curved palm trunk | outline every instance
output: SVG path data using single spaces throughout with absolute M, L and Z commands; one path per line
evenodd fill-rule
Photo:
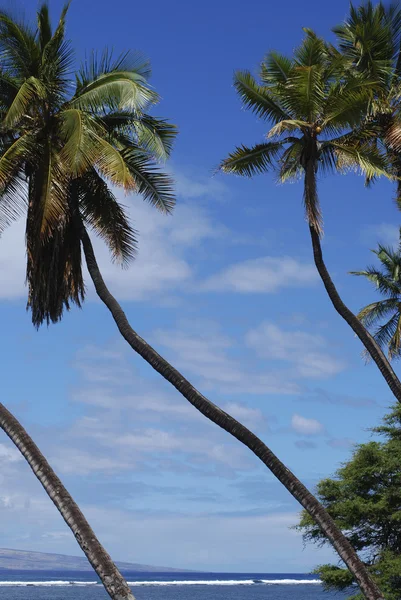
M 358 337 L 376 364 L 396 399 L 401 403 L 401 383 L 378 344 L 376 342 L 361 322 L 343 302 L 331 278 L 324 262 L 319 235 L 313 226 L 309 226 L 315 264 L 328 295 L 334 307 L 343 319 L 347 322 Z
M 389 363 L 382 350 L 361 322 L 344 303 L 339 295 L 335 286 L 324 263 L 320 240 L 321 230 L 319 202 L 318 198 L 316 176 L 318 161 L 318 151 L 315 133 L 309 140 L 308 155 L 303 164 L 305 173 L 304 182 L 304 197 L 309 228 L 312 244 L 314 260 L 316 267 L 330 299 L 334 307 L 343 319 L 347 322 L 358 337 L 376 364 L 396 399 L 401 403 L 401 383 Z
M 382 594 L 371 578 L 366 568 L 347 539 L 336 526 L 333 520 L 320 503 L 295 476 L 258 437 L 238 421 L 215 405 L 198 391 L 190 382 L 132 329 L 124 312 L 119 304 L 109 291 L 101 275 L 94 253 L 91 241 L 85 228 L 81 222 L 80 230 L 87 266 L 98 295 L 110 311 L 121 334 L 131 347 L 137 353 L 165 379 L 170 383 L 196 408 L 207 418 L 226 431 L 250 449 L 268 468 L 315 520 L 349 569 L 368 600 L 383 600 Z
M 15 417 L 0 402 L 0 426 L 24 457 L 34 473 L 72 531 L 78 543 L 101 580 L 110 597 L 114 600 L 134 600 L 134 597 L 128 585 L 113 562 L 111 558 L 102 546 L 78 506 L 75 502 L 29 435 Z

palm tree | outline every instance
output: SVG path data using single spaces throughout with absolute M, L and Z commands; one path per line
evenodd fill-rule
M 380 600 L 382 596 L 352 547 L 317 500 L 263 442 L 244 426 L 205 397 L 132 329 L 121 307 L 106 287 L 97 264 L 87 227 L 92 227 L 109 245 L 115 258 L 128 261 L 135 250 L 135 237 L 124 212 L 109 188 L 107 182 L 138 192 L 160 209 L 169 213 L 174 202 L 169 179 L 156 170 L 156 160 L 168 155 L 176 130 L 168 123 L 149 117 L 145 110 L 158 99 L 147 83 L 148 68 L 145 64 L 126 65 L 127 59 L 113 64 L 107 56 L 100 61 L 93 60 L 78 73 L 75 89 L 69 97 L 67 73 L 70 54 L 63 41 L 65 11 L 53 36 L 43 7 L 39 12 L 38 35 L 4 15 L 0 16 L 0 49 L 8 61 L 0 79 L 0 101 L 3 105 L 0 165 L 2 222 L 5 226 L 18 215 L 25 202 L 28 206 L 26 229 L 29 297 L 28 302 L 36 327 L 43 322 L 57 322 L 71 303 L 81 305 L 84 295 L 81 259 L 82 246 L 89 272 L 99 296 L 109 309 L 122 335 L 134 350 L 139 354 L 205 416 L 239 440 L 255 454 L 314 518 L 353 574 L 369 600 Z
M 212 422 L 229 433 L 252 451 L 312 517 L 339 555 L 355 578 L 362 592 L 368 600 L 384 600 L 383 595 L 369 575 L 365 565 L 360 559 L 345 535 L 336 527 L 333 519 L 315 497 L 302 483 L 278 458 L 267 445 L 252 432 L 229 414 L 218 407 L 202 394 L 175 368 L 133 330 L 121 306 L 109 291 L 100 272 L 89 236 L 82 227 L 82 240 L 89 273 L 94 283 L 97 294 L 109 309 L 121 334 L 135 352 L 144 358 L 149 365 L 176 388 L 196 409 Z
M 68 5 L 63 10 L 58 25 L 53 34 L 47 5 L 43 3 L 38 12 L 37 28 L 33 29 L 15 20 L 4 12 L 0 12 L 0 51 L 2 59 L 0 74 L 0 232 L 22 212 L 27 211 L 26 225 L 28 304 L 35 325 L 60 319 L 64 308 L 69 308 L 71 302 L 80 305 L 84 297 L 79 229 L 83 222 L 94 228 L 107 242 L 115 259 L 126 263 L 135 252 L 135 234 L 125 214 L 102 177 L 129 190 L 135 190 L 165 211 L 170 210 L 174 201 L 169 178 L 156 170 L 154 157 L 165 157 L 169 152 L 177 129 L 165 121 L 149 116 L 144 110 L 158 101 L 158 97 L 148 84 L 149 64 L 139 56 L 127 54 L 115 60 L 106 51 L 99 60 L 94 54 L 76 76 L 75 90 L 72 94 L 69 73 L 72 61 L 71 48 L 65 38 L 65 21 Z M 4 406 L 0 404 L 0 426 L 20 450 L 68 525 L 113 600 L 134 600 L 130 588 L 96 537 L 82 513 L 25 430 Z
M 358 170 L 370 181 L 379 176 L 389 176 L 394 170 L 382 148 L 376 143 L 377 133 L 374 127 L 361 127 L 375 97 L 376 82 L 357 70 L 348 68 L 349 64 L 335 48 L 327 44 L 310 30 L 305 30 L 306 37 L 291 59 L 271 51 L 263 61 L 260 68 L 260 84 L 248 71 L 235 73 L 234 85 L 245 106 L 271 126 L 267 134 L 267 140 L 252 147 L 242 146 L 236 148 L 220 165 L 221 171 L 249 177 L 275 170 L 281 182 L 303 178 L 303 197 L 312 245 L 315 264 L 332 304 L 357 335 L 375 362 L 397 400 L 401 402 L 401 384 L 378 344 L 348 307 L 343 302 L 331 278 L 324 262 L 321 243 L 323 225 L 317 186 L 318 173 L 343 173 L 349 170 Z
M 372 266 L 363 271 L 355 271 L 350 274 L 367 278 L 384 298 L 365 306 L 357 315 L 364 325 L 372 331 L 374 339 L 383 351 L 387 350 L 389 360 L 401 357 L 401 255 L 399 251 L 379 245 L 377 250 L 372 251 L 378 258 L 381 264 L 381 270 Z
M 370 1 L 356 8 L 351 4 L 349 17 L 345 22 L 333 29 L 338 41 L 338 46 L 348 71 L 357 71 L 362 76 L 376 80 L 375 92 L 364 126 L 374 134 L 373 142 L 385 152 L 390 166 L 396 178 L 396 203 L 401 210 L 401 136 L 400 87 L 401 65 L 401 10 L 395 5 L 386 6 L 381 2 L 375 5 Z M 382 263 L 383 273 L 370 266 L 366 271 L 355 272 L 351 274 L 365 276 L 376 285 L 380 293 L 386 296 L 386 300 L 374 303 L 361 310 L 357 316 L 364 325 L 372 331 L 374 339 L 383 351 L 388 351 L 388 359 L 391 360 L 399 355 L 400 348 L 397 312 L 399 308 L 397 297 L 399 253 L 380 245 L 374 252 Z M 390 316 L 389 321 L 375 329 L 375 325 L 386 317 Z M 365 351 L 363 355 L 370 357 L 370 353 Z
M 356 8 L 351 5 L 349 18 L 342 24 L 332 29 L 337 37 L 339 50 L 345 61 L 347 71 L 357 71 L 361 76 L 376 80 L 375 92 L 364 127 L 369 128 L 375 137 L 374 143 L 381 147 L 386 154 L 397 181 L 396 202 L 401 209 L 401 157 L 400 94 L 401 58 L 401 11 L 396 5 L 384 6 L 380 1 L 376 6 L 370 1 Z
M 28 463 L 33 472 L 60 513 L 66 523 L 70 528 L 75 538 L 102 582 L 110 597 L 114 600 L 135 600 L 129 587 L 109 555 L 100 543 L 85 517 L 46 459 L 27 432 L 14 416 L 10 413 L 4 405 L 0 403 L 0 427 L 6 434 L 19 450 Z

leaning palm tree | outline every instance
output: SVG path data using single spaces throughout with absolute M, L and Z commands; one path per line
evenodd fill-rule
M 138 192 L 165 210 L 169 210 L 174 202 L 169 179 L 155 168 L 154 156 L 163 157 L 168 154 L 177 129 L 165 121 L 151 117 L 145 110 L 158 101 L 158 96 L 148 84 L 149 64 L 138 55 L 126 54 L 114 61 L 106 51 L 100 59 L 92 56 L 77 75 L 74 87 L 69 76 L 72 60 L 71 48 L 65 37 L 66 5 L 56 29 L 52 31 L 47 5 L 43 3 L 38 12 L 37 26 L 32 28 L 19 22 L 4 12 L 0 12 L 0 232 L 22 212 L 26 211 L 27 278 L 29 289 L 28 303 L 34 324 L 60 320 L 64 308 L 73 303 L 80 305 L 84 297 L 79 230 L 83 222 L 93 227 L 108 243 L 115 259 L 126 262 L 135 251 L 135 234 L 124 212 L 103 179 Z M 20 450 L 68 525 L 113 600 L 134 600 L 130 588 L 98 540 L 78 507 L 27 433 L 4 406 L 0 404 L 0 426 Z
M 369 1 L 358 7 L 350 6 L 350 13 L 345 22 L 333 29 L 336 35 L 339 49 L 344 60 L 348 72 L 358 72 L 361 76 L 375 79 L 376 85 L 369 112 L 363 126 L 374 134 L 374 142 L 386 155 L 390 167 L 396 178 L 396 193 L 395 200 L 401 210 L 401 139 L 400 83 L 401 69 L 401 9 L 396 5 L 385 5 L 381 2 L 374 4 Z M 356 275 L 363 275 L 373 282 L 387 299 L 365 307 L 357 316 L 360 320 L 372 333 L 375 340 L 384 352 L 388 350 L 388 360 L 398 357 L 399 351 L 397 316 L 397 266 L 399 253 L 379 245 L 379 249 L 374 251 L 383 265 L 383 273 L 370 266 L 366 271 L 352 273 Z M 383 320 L 386 316 L 390 316 L 389 321 L 376 329 L 375 325 Z M 371 358 L 370 352 L 364 351 L 365 357 Z
M 35 475 L 69 527 L 78 543 L 101 580 L 110 597 L 114 600 L 135 600 L 130 588 L 109 555 L 99 541 L 82 512 L 35 443 L 21 424 L 7 409 L 4 405 L 0 403 L 0 427 L 20 451 Z
M 379 245 L 377 250 L 372 250 L 381 263 L 381 269 L 371 265 L 365 271 L 354 271 L 350 274 L 364 277 L 370 281 L 384 298 L 368 305 L 361 309 L 357 316 L 367 328 L 371 330 L 374 338 L 383 351 L 387 351 L 389 360 L 401 357 L 401 255 L 399 251 Z
M 340 52 L 306 29 L 306 37 L 291 59 L 271 51 L 261 63 L 259 84 L 248 71 L 235 73 L 234 85 L 245 106 L 270 125 L 267 135 L 267 140 L 252 147 L 240 146 L 221 163 L 220 168 L 223 172 L 249 177 L 275 170 L 281 182 L 303 179 L 303 197 L 312 245 L 315 264 L 330 299 L 337 311 L 352 328 L 376 363 L 397 400 L 401 402 L 401 384 L 381 349 L 360 321 L 343 302 L 329 274 L 323 258 L 321 243 L 323 225 L 317 185 L 319 174 L 359 171 L 370 181 L 382 175 L 390 177 L 394 170 L 385 151 L 376 143 L 377 131 L 373 126 L 367 127 L 365 122 L 375 98 L 378 83 L 350 66 Z
M 2 110 L 2 127 L 0 139 L 0 222 L 5 227 L 27 207 L 26 225 L 28 300 L 34 325 L 39 326 L 44 322 L 57 322 L 72 302 L 80 306 L 84 298 L 81 253 L 83 249 L 89 272 L 99 296 L 109 309 L 122 335 L 134 350 L 139 354 L 205 416 L 239 440 L 255 454 L 314 518 L 353 574 L 369 600 L 380 600 L 382 596 L 352 547 L 317 500 L 261 440 L 245 427 L 206 398 L 132 329 L 121 307 L 108 290 L 99 270 L 88 231 L 88 226 L 102 236 L 111 249 L 114 258 L 127 261 L 135 251 L 135 235 L 124 212 L 109 187 L 109 183 L 140 194 L 164 212 L 170 212 L 174 202 L 169 179 L 156 169 L 156 161 L 168 155 L 176 129 L 167 123 L 150 117 L 146 111 L 158 98 L 147 82 L 148 68 L 146 64 L 129 63 L 127 58 L 113 63 L 108 56 L 99 61 L 92 60 L 78 73 L 73 93 L 67 76 L 70 56 L 64 41 L 64 12 L 58 27 L 52 36 L 46 8 L 39 10 L 39 25 L 37 33 L 20 25 L 5 15 L 0 15 L 0 50 L 7 59 L 0 77 L 0 106 Z M 18 441 L 11 427 L 11 440 Z

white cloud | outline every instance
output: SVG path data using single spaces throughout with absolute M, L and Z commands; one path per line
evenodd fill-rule
M 318 435 L 324 432 L 324 427 L 322 423 L 315 419 L 309 419 L 297 414 L 293 414 L 291 421 L 291 426 L 294 431 L 300 434 L 307 435 Z
M 275 324 L 265 321 L 256 328 L 249 331 L 246 335 L 246 342 L 249 347 L 256 351 L 258 355 L 264 358 L 281 360 L 293 363 L 296 372 L 300 377 L 313 378 L 322 378 L 334 375 L 345 368 L 344 362 L 330 354 L 327 350 L 328 345 L 325 339 L 320 335 L 298 330 L 284 331 Z
M 0 461 L 4 463 L 4 462 L 15 463 L 13 462 L 18 462 L 23 460 L 23 458 L 19 451 L 16 448 L 2 444 L 0 444 Z
M 261 426 L 266 420 L 265 415 L 259 409 L 248 407 L 243 404 L 232 402 L 222 405 L 222 409 L 238 420 L 242 423 L 251 428 L 257 428 Z
M 186 199 L 206 197 L 212 200 L 224 198 L 228 192 L 227 186 L 220 180 L 207 174 L 207 175 L 198 172 L 190 171 L 186 174 L 179 170 L 174 169 L 173 175 L 176 185 L 176 191 L 178 196 Z
M 52 461 L 55 468 L 63 473 L 73 475 L 86 475 L 93 474 L 97 472 L 102 473 L 116 473 L 122 471 L 135 470 L 135 460 L 122 460 L 121 457 L 107 456 L 102 456 L 98 453 L 95 454 L 78 448 L 68 447 L 63 447 L 61 454 L 56 453 Z
M 153 337 L 156 343 L 163 346 L 172 352 L 173 363 L 178 365 L 184 374 L 191 373 L 201 378 L 203 388 L 216 389 L 221 392 L 235 394 L 241 393 L 258 394 L 293 394 L 299 392 L 299 387 L 285 375 L 275 372 L 257 371 L 252 367 L 237 359 L 230 356 L 229 351 L 236 348 L 235 342 L 227 337 L 214 331 L 210 331 L 206 325 L 203 333 L 175 329 L 171 331 L 161 330 L 156 331 Z
M 192 270 L 185 256 L 188 248 L 198 245 L 205 239 L 220 237 L 227 234 L 227 230 L 222 226 L 214 223 L 205 209 L 193 202 L 194 198 L 224 194 L 225 186 L 221 183 L 199 175 L 193 179 L 179 173 L 176 177 L 177 185 L 177 195 L 189 199 L 189 203 L 179 201 L 173 216 L 167 216 L 160 213 L 137 196 L 125 197 L 121 191 L 117 190 L 116 195 L 126 207 L 134 227 L 139 233 L 139 251 L 136 259 L 127 270 L 111 263 L 110 256 L 106 246 L 95 234 L 90 233 L 100 268 L 107 283 L 120 300 L 139 300 L 150 297 L 154 298 L 156 293 L 167 291 L 173 293 L 179 285 L 181 290 L 192 280 Z M 21 218 L 18 222 L 9 227 L 1 237 L 0 274 L 0 299 L 14 299 L 26 296 L 25 279 L 26 260 L 25 253 L 25 219 Z M 91 284 L 88 280 L 88 298 L 96 298 Z
M 23 219 L 21 219 L 6 230 L 0 237 L 0 299 L 4 299 L 11 300 L 25 296 L 27 293 L 25 285 L 26 266 L 25 245 L 25 224 Z
M 288 513 L 266 508 L 266 515 L 232 516 L 227 505 L 218 515 L 208 512 L 188 512 L 188 502 L 181 514 L 170 514 L 163 512 L 146 514 L 133 507 L 129 509 L 101 505 L 82 501 L 80 507 L 100 540 L 114 560 L 180 568 L 227 571 L 270 572 L 279 572 L 285 563 L 287 570 L 309 570 L 320 560 L 333 561 L 333 552 L 329 549 L 317 549 L 312 546 L 304 548 L 301 535 L 291 528 L 300 519 L 295 509 Z M 51 501 L 38 488 L 33 492 L 27 489 L 15 495 L 12 507 L 0 511 L 0 526 L 4 546 L 24 550 L 60 553 L 75 556 L 83 556 L 75 539 Z M 133 539 L 138 540 L 137 544 L 132 544 Z M 12 486 L 12 482 L 8 480 L 7 485 Z M 270 541 L 266 549 L 266 540 Z
M 205 291 L 230 291 L 242 293 L 274 293 L 284 288 L 291 287 L 302 287 L 312 285 L 317 281 L 318 277 L 315 267 L 308 263 L 303 263 L 291 257 L 271 257 L 267 256 L 243 261 L 230 266 L 203 282 L 201 289 Z
M 139 232 L 139 251 L 135 260 L 127 270 L 111 263 L 108 250 L 104 243 L 92 234 L 92 238 L 100 269 L 107 284 L 113 293 L 121 300 L 140 300 L 146 297 L 155 298 L 154 294 L 166 290 L 173 292 L 177 286 L 184 286 L 192 277 L 192 270 L 184 256 L 184 244 L 174 245 L 171 237 L 180 217 L 180 207 L 178 206 L 174 217 L 162 215 L 146 204 L 139 198 L 134 198 L 128 207 L 134 226 Z M 198 235 L 197 242 L 202 237 L 208 235 L 203 223 L 202 230 Z M 191 227 L 196 227 L 196 214 L 192 214 Z M 90 287 L 90 296 L 95 297 L 91 284 Z M 187 213 L 192 211 L 188 208 Z

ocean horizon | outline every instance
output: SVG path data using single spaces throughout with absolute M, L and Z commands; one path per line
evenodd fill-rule
M 125 571 L 124 575 L 138 600 L 219 600 L 293 600 L 320 600 L 334 598 L 341 600 L 350 594 L 326 593 L 318 578 L 311 573 L 214 573 L 201 572 L 165 573 L 142 573 Z M 106 600 L 108 596 L 95 573 L 78 571 L 34 571 L 0 570 L 0 596 L 7 590 L 7 600 L 72 600 Z

